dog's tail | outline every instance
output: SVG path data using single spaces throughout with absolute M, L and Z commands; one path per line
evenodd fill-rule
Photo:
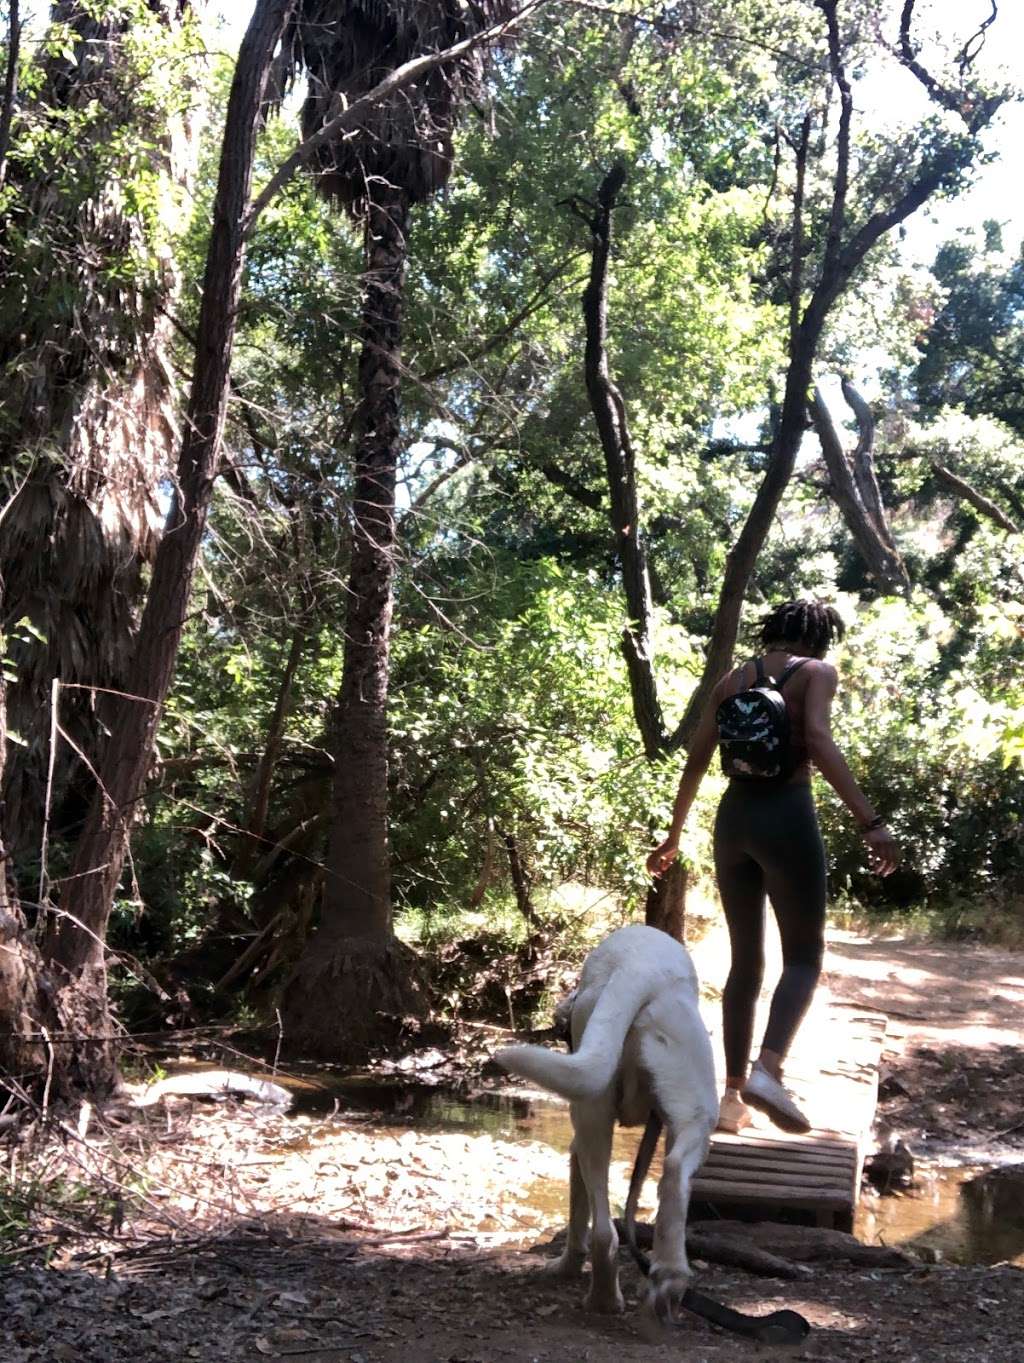
M 613 973 L 606 983 L 586 1024 L 579 1048 L 575 1053 L 567 1054 L 538 1046 L 520 1045 L 502 1048 L 493 1057 L 502 1067 L 568 1099 L 584 1099 L 597 1096 L 610 1085 L 619 1066 L 624 1042 L 637 1014 L 652 994 L 651 982 L 624 971 Z

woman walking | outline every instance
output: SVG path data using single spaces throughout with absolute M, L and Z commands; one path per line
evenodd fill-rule
M 722 998 L 726 1085 L 720 1108 L 719 1129 L 738 1131 L 750 1121 L 747 1103 L 763 1111 L 784 1131 L 807 1132 L 811 1125 L 782 1083 L 784 1060 L 817 985 L 823 956 L 826 901 L 825 853 L 811 791 L 812 763 L 846 804 L 861 830 L 873 871 L 887 876 L 899 862 L 898 845 L 859 787 L 831 734 L 830 712 L 838 681 L 836 668 L 824 660 L 831 643 L 843 637 L 844 625 L 834 607 L 801 599 L 776 607 L 761 621 L 762 656 L 734 669 L 719 681 L 699 725 L 679 784 L 669 835 L 648 857 L 648 872 L 659 876 L 675 859 L 686 817 L 715 749 L 720 744 L 730 783 L 719 805 L 714 832 L 716 876 L 731 943 L 731 967 Z M 749 1069 L 755 1009 L 764 971 L 764 896 L 770 899 L 779 929 L 783 967 L 772 1001 L 759 1056 Z

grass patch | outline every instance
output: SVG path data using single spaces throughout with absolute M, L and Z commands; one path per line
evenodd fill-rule
M 830 905 L 829 921 L 835 927 L 874 939 L 893 937 L 923 941 L 962 941 L 1017 951 L 1024 950 L 1024 901 L 988 898 L 967 900 L 958 898 L 944 903 L 922 904 L 884 914 L 866 908 L 854 900 L 839 900 Z

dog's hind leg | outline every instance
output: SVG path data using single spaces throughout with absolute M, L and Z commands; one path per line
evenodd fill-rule
M 713 1064 L 709 1040 L 697 1013 L 677 1000 L 661 1001 L 649 1010 L 641 1042 L 641 1063 L 650 1079 L 653 1099 L 666 1127 L 666 1150 L 661 1179 L 652 1253 L 648 1306 L 661 1316 L 671 1316 L 673 1305 L 688 1287 L 691 1274 L 686 1251 L 686 1229 L 692 1180 L 706 1156 L 717 1112 Z
M 608 1176 L 615 1116 L 614 1106 L 609 1098 L 571 1104 L 574 1132 L 573 1151 L 588 1198 L 591 1224 L 590 1248 L 592 1272 L 591 1286 L 585 1305 L 587 1310 L 615 1314 L 624 1310 L 624 1302 L 618 1280 L 618 1237 L 611 1215 L 608 1194 Z
M 696 1125 L 691 1121 L 681 1128 L 670 1121 L 667 1125 L 666 1151 L 659 1188 L 657 1213 L 651 1259 L 650 1289 L 653 1307 L 660 1316 L 671 1315 L 672 1303 L 689 1287 L 691 1274 L 686 1248 L 686 1228 L 692 1178 L 705 1158 L 708 1141 L 702 1125 Z
M 565 1248 L 559 1258 L 545 1265 L 543 1272 L 551 1277 L 571 1279 L 581 1276 L 588 1252 L 588 1234 L 590 1218 L 590 1202 L 577 1157 L 574 1151 L 570 1156 L 570 1209 Z

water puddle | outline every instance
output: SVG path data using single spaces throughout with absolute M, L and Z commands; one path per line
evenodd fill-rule
M 986 1163 L 962 1164 L 949 1155 L 934 1161 L 918 1161 L 915 1190 L 885 1198 L 869 1192 L 862 1195 L 855 1222 L 855 1232 L 863 1241 L 900 1247 L 928 1258 L 963 1264 L 989 1264 L 1010 1262 L 1024 1267 L 1024 1179 L 1003 1180 L 1001 1167 L 1009 1164 L 1012 1157 L 987 1151 Z

